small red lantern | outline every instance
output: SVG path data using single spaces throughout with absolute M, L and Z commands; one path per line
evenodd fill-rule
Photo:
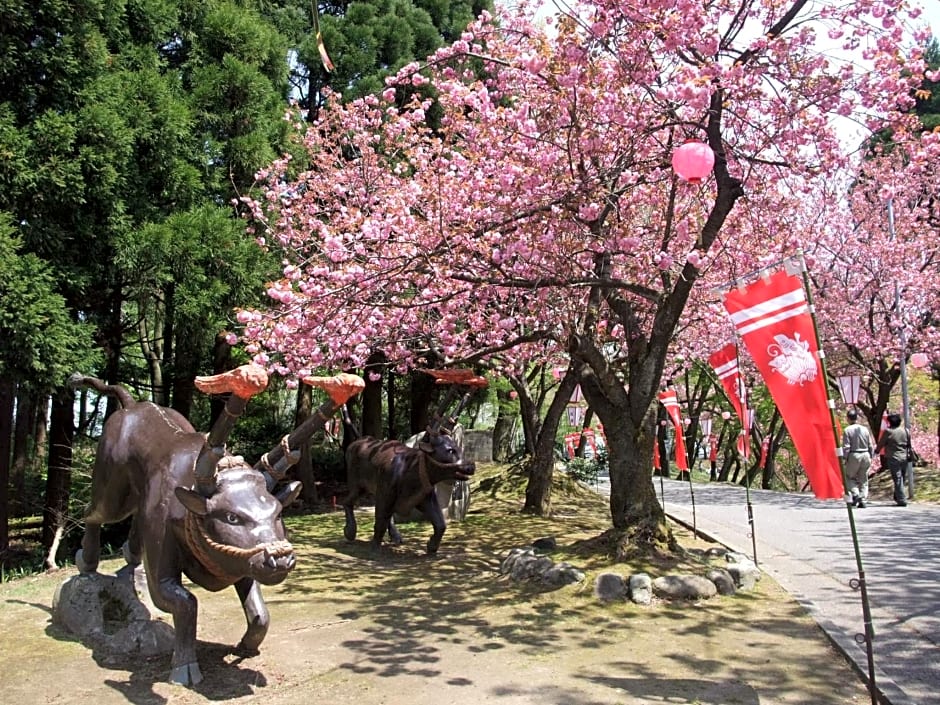
M 715 156 L 713 151 L 708 145 L 698 141 L 689 141 L 677 148 L 672 154 L 672 167 L 679 177 L 693 184 L 700 182 L 711 173 L 715 162 Z

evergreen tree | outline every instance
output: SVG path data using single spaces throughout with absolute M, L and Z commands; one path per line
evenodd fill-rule
M 369 0 L 362 2 L 346 2 L 340 0 L 320 4 L 323 41 L 336 69 L 329 72 L 323 67 L 312 26 L 312 17 L 309 3 L 287 3 L 273 16 L 283 32 L 292 37 L 291 92 L 308 115 L 315 115 L 325 102 L 325 89 L 341 94 L 345 101 L 380 92 L 385 88 L 385 79 L 407 63 L 423 60 L 437 49 L 458 39 L 468 24 L 482 12 L 493 8 L 492 0 Z

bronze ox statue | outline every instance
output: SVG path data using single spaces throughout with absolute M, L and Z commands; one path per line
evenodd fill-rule
M 446 528 L 446 523 L 434 487 L 437 483 L 467 479 L 476 472 L 474 462 L 463 462 L 461 449 L 447 431 L 429 430 L 414 449 L 396 440 L 384 441 L 369 437 L 358 438 L 349 445 L 345 455 L 349 493 L 343 502 L 345 514 L 344 536 L 349 541 L 356 540 L 357 524 L 353 509 L 361 493 L 366 492 L 375 496 L 375 520 L 371 548 L 378 550 L 387 530 L 394 543 L 401 544 L 402 538 L 394 519 L 395 514 L 406 515 L 416 508 L 432 523 L 433 533 L 427 544 L 427 554 L 436 554 Z
M 290 482 L 275 491 L 279 479 L 300 454 L 295 449 L 347 400 L 363 388 L 362 380 L 353 375 L 305 379 L 307 383 L 327 389 L 331 398 L 253 467 L 225 450 L 224 442 L 250 396 L 266 388 L 267 376 L 262 367 L 247 365 L 227 374 L 196 379 L 196 387 L 207 393 L 231 392 L 224 411 L 208 435 L 196 432 L 186 418 L 171 409 L 133 399 L 124 388 L 75 373 L 69 380 L 71 387 L 85 386 L 116 399 L 122 408 L 111 415 L 105 423 L 95 458 L 91 500 L 85 514 L 85 531 L 76 563 L 82 573 L 96 572 L 100 560 L 100 526 L 134 515 L 124 556 L 133 568 L 142 562 L 152 603 L 173 616 L 175 640 L 169 681 L 191 686 L 203 680 L 196 655 L 197 598 L 181 584 L 183 573 L 196 584 L 213 592 L 234 585 L 247 620 L 247 628 L 237 648 L 242 654 L 256 653 L 268 630 L 269 614 L 259 587 L 281 583 L 297 562 L 286 536 L 280 512 L 299 494 L 300 482 Z

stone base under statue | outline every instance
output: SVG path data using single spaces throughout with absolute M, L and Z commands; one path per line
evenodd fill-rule
M 138 655 L 146 657 L 173 653 L 174 633 L 171 625 L 154 617 L 150 609 L 139 597 L 129 567 L 117 575 L 106 575 L 98 573 L 81 574 L 67 579 L 56 589 L 52 607 L 52 622 L 97 649 L 116 655 Z

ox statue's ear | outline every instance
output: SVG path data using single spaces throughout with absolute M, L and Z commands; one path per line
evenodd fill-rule
M 284 508 L 288 507 L 298 496 L 302 488 L 302 483 L 298 481 L 291 481 L 275 494 L 275 497 Z
M 174 491 L 177 498 L 183 505 L 188 510 L 196 515 L 203 516 L 207 515 L 207 499 L 197 492 L 183 487 L 177 486 Z
M 435 451 L 435 447 L 430 443 L 426 442 L 422 442 L 418 444 L 418 448 L 423 452 L 427 454 L 433 454 Z

